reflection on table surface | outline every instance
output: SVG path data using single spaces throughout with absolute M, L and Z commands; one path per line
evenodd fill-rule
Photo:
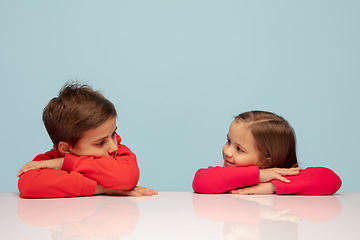
M 124 236 L 134 231 L 139 217 L 139 210 L 136 202 L 149 200 L 157 197 L 137 198 L 122 198 L 106 196 L 98 196 L 96 197 L 66 198 L 52 199 L 19 199 L 16 214 L 19 219 L 25 224 L 49 230 L 51 233 L 51 239 L 116 239 Z
M 0 225 L 2 229 L 0 233 L 0 239 L 31 239 L 43 240 L 78 239 L 96 240 L 111 239 L 229 239 L 331 239 L 360 239 L 360 193 L 341 193 L 331 196 L 245 196 L 226 194 L 203 195 L 190 192 L 159 192 L 158 196 L 136 198 L 132 197 L 118 197 L 102 196 L 54 199 L 20 199 L 17 193 L 0 193 Z
M 341 202 L 334 196 L 308 196 L 304 197 L 282 196 L 277 196 L 273 195 L 267 196 L 247 196 L 226 194 L 222 195 L 203 195 L 193 194 L 193 204 L 196 215 L 200 218 L 207 219 L 216 222 L 224 222 L 224 232 L 223 230 L 224 239 L 298 239 L 298 224 L 305 220 L 313 223 L 331 221 L 339 215 L 342 209 Z

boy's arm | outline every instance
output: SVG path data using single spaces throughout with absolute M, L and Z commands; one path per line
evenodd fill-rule
M 116 190 L 128 190 L 135 187 L 139 178 L 139 169 L 137 163 L 135 154 L 130 151 L 125 145 L 119 144 L 118 147 L 118 153 L 116 157 L 107 157 L 97 158 L 86 156 L 78 156 L 71 154 L 67 154 L 64 159 L 62 169 L 70 173 L 72 171 L 80 173 L 89 178 L 95 181 L 100 185 L 106 188 Z
M 54 170 L 47 167 L 42 168 L 40 164 L 63 157 L 61 153 L 60 154 L 55 147 L 44 154 L 40 154 L 34 158 L 34 160 L 26 164 L 19 170 L 18 174 L 19 178 L 18 183 L 18 188 L 20 192 L 20 197 L 27 198 L 43 198 L 66 197 L 71 197 L 93 195 L 96 189 L 97 185 L 96 181 L 90 179 L 83 176 L 82 174 L 74 172 L 69 173 L 63 170 Z M 35 168 L 31 169 L 33 166 L 37 166 Z
M 289 176 L 288 179 L 292 182 L 286 183 L 276 180 L 270 181 L 276 186 L 276 194 L 280 195 L 285 194 L 308 195 L 329 195 L 333 194 L 338 191 L 341 186 L 341 180 L 338 175 L 331 170 L 327 168 L 321 167 L 309 167 L 300 171 L 299 176 Z
M 254 185 L 259 183 L 259 168 L 255 166 L 250 166 L 246 167 L 211 167 L 204 169 L 199 169 L 196 173 L 192 185 L 194 191 L 198 193 L 224 193 L 230 190 L 243 187 L 250 186 Z
M 96 181 L 85 177 L 82 174 L 75 172 L 68 173 L 68 172 L 62 170 L 44 169 L 35 169 L 24 173 L 21 175 L 18 181 L 18 186 L 20 193 L 20 197 L 25 198 L 42 198 L 73 197 L 82 196 L 93 195 L 96 189 L 97 185 Z

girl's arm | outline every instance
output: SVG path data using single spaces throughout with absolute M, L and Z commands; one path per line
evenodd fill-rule
M 192 185 L 194 191 L 198 193 L 224 193 L 230 190 L 243 187 L 255 185 L 255 184 L 259 183 L 259 171 L 258 167 L 254 166 L 249 166 L 247 167 L 211 167 L 204 169 L 199 169 L 196 173 Z
M 257 185 L 257 184 L 271 181 L 273 179 L 277 179 L 280 181 L 289 182 L 289 180 L 283 176 L 295 175 L 299 174 L 300 168 L 282 168 L 260 169 L 256 166 L 250 166 L 246 167 L 210 167 L 206 169 L 199 169 L 196 173 L 193 182 L 193 188 L 195 192 L 202 193 L 224 193 L 234 189 L 244 188 L 250 186 Z
M 275 193 L 278 195 L 290 194 L 299 195 L 330 195 L 335 193 L 341 186 L 341 179 L 331 170 L 327 168 L 321 167 L 310 167 L 300 171 L 299 175 L 295 176 L 290 176 L 286 177 L 291 181 L 287 183 L 277 180 L 271 180 L 270 182 L 260 183 L 254 186 L 252 186 L 234 190 L 230 192 L 234 194 L 246 195 L 271 194 Z
M 338 175 L 331 170 L 327 168 L 321 167 L 309 167 L 300 171 L 299 176 L 289 176 L 288 179 L 292 182 L 286 183 L 276 180 L 270 181 L 276 186 L 276 194 L 280 195 L 285 194 L 308 195 L 328 195 L 333 194 L 338 191 L 341 186 L 342 182 Z

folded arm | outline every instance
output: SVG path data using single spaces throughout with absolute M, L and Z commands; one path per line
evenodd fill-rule
M 82 196 L 93 195 L 95 191 L 97 186 L 97 182 L 91 179 L 87 178 L 80 173 L 74 172 L 69 173 L 65 171 L 61 170 L 43 169 L 34 169 L 21 175 L 18 182 L 18 186 L 20 193 L 20 197 L 25 198 L 43 198 L 66 197 L 73 197 Z
M 289 183 L 284 183 L 280 181 L 276 180 L 270 181 L 276 186 L 276 194 L 280 195 L 285 194 L 308 195 L 329 195 L 333 194 L 340 189 L 342 182 L 338 175 L 330 169 L 322 167 L 309 167 L 299 172 L 301 173 L 297 176 L 292 176 L 288 177 L 291 182 Z
M 91 179 L 95 180 L 99 184 L 104 187 L 109 189 L 120 190 L 127 190 L 131 189 L 136 186 L 139 178 L 139 169 L 137 163 L 135 154 L 133 153 L 124 145 L 119 144 L 118 153 L 116 157 L 107 157 L 97 158 L 85 156 L 78 156 L 71 154 L 66 154 L 63 164 L 62 169 L 68 172 L 72 172 L 73 171 L 78 172 Z
M 250 166 L 248 167 L 211 167 L 204 169 L 199 169 L 196 173 L 192 184 L 194 192 L 201 193 L 224 193 L 230 190 L 243 187 L 255 185 L 255 184 L 259 183 L 259 171 L 258 167 L 254 166 Z

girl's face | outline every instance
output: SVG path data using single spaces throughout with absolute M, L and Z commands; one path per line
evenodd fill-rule
M 225 144 L 222 150 L 223 154 L 224 163 L 224 167 L 236 167 L 240 166 L 243 167 L 253 165 L 260 167 L 261 161 L 260 153 L 258 149 L 254 138 L 252 133 L 247 124 L 241 121 L 235 120 L 231 123 L 227 137 L 228 140 Z

